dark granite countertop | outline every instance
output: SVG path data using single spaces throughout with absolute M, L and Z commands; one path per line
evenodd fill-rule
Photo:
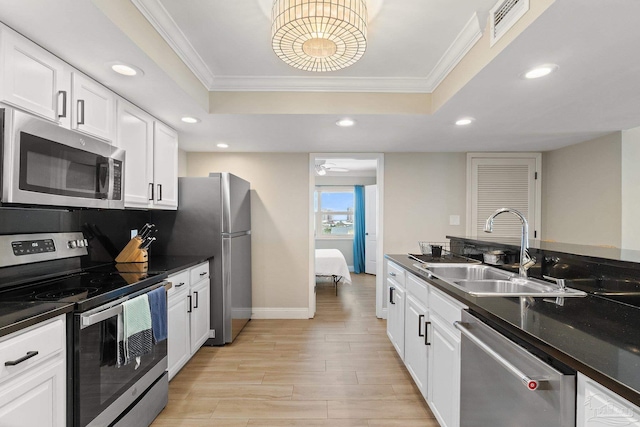
M 0 337 L 7 335 L 38 323 L 65 313 L 71 312 L 74 306 L 73 303 L 30 302 L 29 302 L 0 302 Z
M 535 304 L 522 311 L 519 298 L 489 297 L 473 297 L 441 280 L 427 277 L 412 265 L 417 262 L 404 255 L 385 255 L 389 259 L 465 304 L 472 310 L 518 337 L 572 368 L 583 373 L 637 405 L 640 405 L 640 309 L 592 295 L 582 298 L 565 298 L 563 307 L 536 297 Z
M 154 273 L 165 273 L 171 275 L 185 269 L 192 267 L 208 260 L 211 257 L 201 256 L 159 256 L 149 255 L 149 266 L 148 271 Z

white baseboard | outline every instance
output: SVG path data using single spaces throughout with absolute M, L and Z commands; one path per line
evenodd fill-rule
M 282 308 L 254 307 L 252 310 L 252 319 L 309 319 L 309 308 Z
M 349 265 L 348 268 L 349 272 L 353 273 L 354 271 L 355 270 L 353 265 Z

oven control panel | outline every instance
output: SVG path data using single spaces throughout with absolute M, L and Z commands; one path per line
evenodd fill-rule
M 42 233 L 11 235 L 0 235 L 0 267 L 5 267 L 10 266 L 82 256 L 88 254 L 89 243 L 81 232 L 69 232 L 67 233 Z
M 15 241 L 11 243 L 14 255 L 19 256 L 47 252 L 55 252 L 55 245 L 53 239 L 41 239 L 39 240 Z

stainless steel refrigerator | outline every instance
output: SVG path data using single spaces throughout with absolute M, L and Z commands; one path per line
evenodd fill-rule
M 211 307 L 210 336 L 215 336 L 206 342 L 210 345 L 230 344 L 250 319 L 252 306 L 250 183 L 230 173 L 212 173 L 207 177 L 195 177 L 179 178 L 179 205 L 166 247 L 166 255 L 197 255 L 214 256 L 210 263 L 211 291 Z

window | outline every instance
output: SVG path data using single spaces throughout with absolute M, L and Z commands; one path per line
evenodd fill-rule
M 317 238 L 353 238 L 354 232 L 354 220 L 355 208 L 354 187 L 324 187 L 318 186 L 314 195 L 315 221 L 315 233 Z

